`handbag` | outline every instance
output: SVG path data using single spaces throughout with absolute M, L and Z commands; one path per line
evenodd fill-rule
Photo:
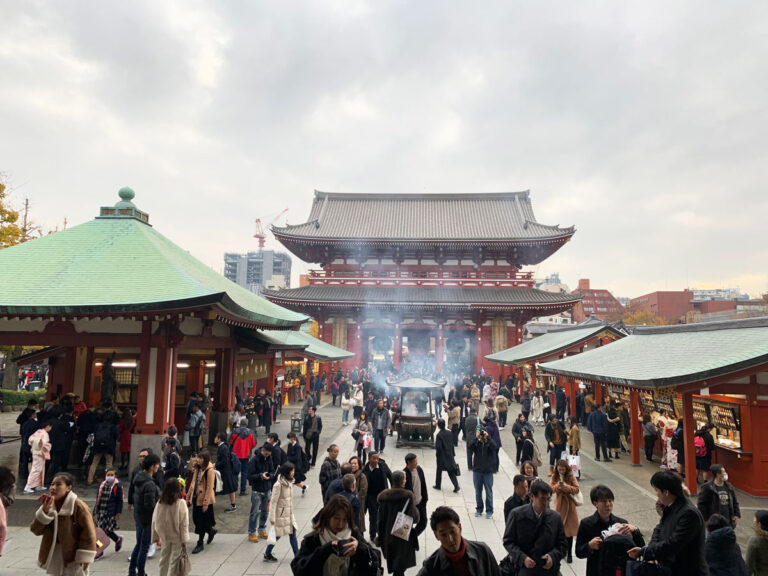
M 460 467 L 458 463 L 455 463 L 455 466 L 454 473 L 457 477 L 461 475 L 461 472 Z
M 360 439 L 361 434 L 359 430 L 354 430 L 351 434 L 352 438 L 356 441 Z
M 408 542 L 414 521 L 413 517 L 405 513 L 411 500 L 408 498 L 402 510 L 398 512 L 390 534 L 395 537 L 404 540 Z
M 177 561 L 176 574 L 182 576 L 186 576 L 190 573 L 192 568 L 191 561 L 187 552 L 186 548 L 182 548 L 181 553 Z
M 570 494 L 570 496 L 574 502 L 575 506 L 580 507 L 578 506 L 582 506 L 584 502 L 583 494 L 580 489 L 578 492 L 574 494 Z
M 277 543 L 276 532 L 275 526 L 270 526 L 268 533 L 267 544 L 275 544 Z
M 667 567 L 661 565 L 657 563 L 635 560 L 627 560 L 625 574 L 627 576 L 671 576 L 671 570 Z

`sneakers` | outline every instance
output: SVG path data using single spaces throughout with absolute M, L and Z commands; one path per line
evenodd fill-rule
M 156 542 L 155 544 L 154 542 L 150 544 L 147 554 L 147 558 L 152 558 L 155 554 L 157 549 Z
M 476 517 L 482 517 L 483 513 L 484 512 L 478 511 L 476 511 L 474 515 Z
M 255 543 L 259 541 L 259 537 L 257 534 L 253 533 L 254 534 L 249 534 L 248 538 L 250 542 L 254 542 Z
M 263 558 L 265 562 L 278 562 L 278 559 L 274 556 L 271 554 L 267 555 L 266 553 Z
M 485 517 L 487 518 L 485 519 L 492 519 L 493 517 L 493 513 L 487 513 Z
M 268 534 L 266 530 L 261 530 L 259 534 L 259 536 L 260 538 L 265 540 L 268 539 Z
M 33 489 L 29 489 L 25 488 L 23 492 L 26 494 L 32 494 L 36 491 Z
M 118 552 L 121 550 L 123 542 L 123 537 L 119 537 L 115 544 L 115 551 Z
M 45 491 L 48 489 L 44 486 L 38 486 L 34 488 L 34 491 Z
M 235 505 L 231 505 L 229 508 L 224 511 L 224 513 L 231 513 L 236 511 L 237 510 L 237 506 Z

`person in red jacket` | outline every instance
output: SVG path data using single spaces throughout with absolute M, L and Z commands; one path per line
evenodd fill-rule
M 230 442 L 232 451 L 241 462 L 240 487 L 240 496 L 245 495 L 247 486 L 247 475 L 248 463 L 251 452 L 256 447 L 255 433 L 250 430 L 247 426 L 247 418 L 241 418 L 238 426 L 233 431 Z

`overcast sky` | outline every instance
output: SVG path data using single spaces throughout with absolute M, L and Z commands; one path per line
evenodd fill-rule
M 118 188 L 129 185 L 158 230 L 219 271 L 226 251 L 254 250 L 253 221 L 288 209 L 288 223 L 306 221 L 314 191 L 434 193 L 531 190 L 533 206 L 541 223 L 578 226 L 573 240 L 536 270 L 537 276 L 557 272 L 573 289 L 581 276 L 622 296 L 637 296 L 654 290 L 737 286 L 753 295 L 768 291 L 767 180 L 768 2 L 495 2 L 315 0 L 311 2 L 53 2 L 0 0 L 0 170 L 8 174 L 17 205 L 30 198 L 34 218 L 48 228 L 91 220 L 101 206 L 116 203 Z

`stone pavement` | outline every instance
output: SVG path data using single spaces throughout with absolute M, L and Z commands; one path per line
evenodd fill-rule
M 430 448 L 394 447 L 394 437 L 389 439 L 383 456 L 392 469 L 403 468 L 405 454 L 412 451 L 417 454 L 430 486 L 428 510 L 432 511 L 438 504 L 452 506 L 460 516 L 465 538 L 485 541 L 500 561 L 504 554 L 502 540 L 504 528 L 503 502 L 512 493 L 512 478 L 517 472 L 514 462 L 514 443 L 510 424 L 502 433 L 503 450 L 500 455 L 500 470 L 494 481 L 494 519 L 474 518 L 475 504 L 471 473 L 466 472 L 465 444 L 460 442 L 457 452 L 457 461 L 461 464 L 463 473 L 459 478 L 462 491 L 455 495 L 447 478 L 443 478 L 443 490 L 439 492 L 432 489 L 435 467 L 434 450 Z M 233 514 L 222 514 L 228 500 L 220 497 L 216 505 L 217 523 L 221 533 L 203 553 L 192 556 L 193 574 L 207 576 L 265 574 L 290 575 L 290 561 L 293 555 L 288 540 L 284 538 L 277 544 L 274 553 L 280 561 L 272 564 L 263 562 L 264 542 L 250 543 L 247 539 L 246 528 L 250 497 L 238 497 L 238 511 Z M 648 539 L 658 520 L 654 507 L 655 498 L 648 481 L 657 466 L 648 464 L 636 467 L 631 466 L 629 455 L 609 464 L 595 462 L 591 456 L 591 434 L 582 430 L 582 487 L 586 502 L 578 511 L 581 518 L 595 512 L 588 499 L 589 490 L 598 482 L 610 485 L 616 496 L 615 513 L 639 526 Z M 31 500 L 24 505 L 23 500 L 9 509 L 9 541 L 0 563 L 0 575 L 15 576 L 41 573 L 35 562 L 40 541 L 28 531 L 27 526 L 37 505 Z M 326 405 L 319 410 L 324 422 L 324 431 L 321 437 L 321 450 L 333 442 L 341 446 L 340 458 L 345 459 L 352 455 L 351 427 L 341 427 L 341 409 Z M 299 539 L 311 529 L 310 520 L 321 507 L 318 479 L 319 465 L 308 474 L 308 491 L 303 498 L 298 490 L 294 494 L 295 514 L 299 529 Z M 104 557 L 93 565 L 91 574 L 127 574 L 127 559 L 135 540 L 132 530 L 124 526 L 121 532 L 125 539 L 123 551 L 116 553 L 111 545 Z M 751 533 L 749 525 L 755 508 L 768 508 L 766 499 L 756 499 L 740 493 L 745 521 L 738 528 L 739 541 L 743 546 Z M 412 576 L 416 574 L 423 559 L 440 545 L 428 528 L 419 540 L 421 549 L 417 554 L 417 566 L 406 572 Z M 574 558 L 574 564 L 563 564 L 561 570 L 564 576 L 585 574 L 585 561 Z M 290 414 L 297 408 L 285 407 L 281 422 L 272 428 L 283 438 L 290 426 Z M 158 574 L 158 555 L 147 563 L 147 574 Z M 536 437 L 540 446 L 545 447 L 542 427 L 536 427 Z M 513 403 L 509 421 L 519 408 Z M 540 473 L 545 480 L 547 469 L 545 464 Z M 96 495 L 85 494 L 86 500 L 91 500 Z

